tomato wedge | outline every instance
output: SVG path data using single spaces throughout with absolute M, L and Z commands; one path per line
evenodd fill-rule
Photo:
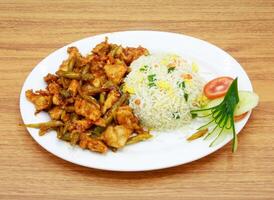
M 233 78 L 225 76 L 223 77 L 219 77 L 210 81 L 205 85 L 204 89 L 204 93 L 206 97 L 210 99 L 215 99 L 224 96 L 229 88 L 233 80 Z
M 244 117 L 245 119 L 245 116 L 249 113 L 247 112 L 244 113 L 240 115 L 234 116 L 234 121 L 237 122 L 243 119 Z

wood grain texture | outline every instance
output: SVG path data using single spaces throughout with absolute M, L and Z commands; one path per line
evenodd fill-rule
M 273 122 L 274 114 L 274 4 L 274 0 L 226 0 L 222 1 L 206 0 L 162 1 L 158 0 L 150 1 L 47 1 L 43 3 L 34 0 L 8 1 L 0 0 L 0 7 L 0 132 L 1 136 L 0 145 L 0 199 L 102 199 L 147 199 L 152 197 L 158 199 L 274 199 L 274 126 Z M 247 72 L 251 79 L 255 90 L 260 95 L 260 104 L 254 111 L 247 125 L 239 136 L 239 147 L 238 152 L 232 155 L 229 144 L 215 153 L 192 163 L 168 169 L 148 172 L 128 173 L 109 172 L 91 169 L 75 165 L 62 160 L 45 151 L 33 140 L 24 128 L 18 126 L 21 121 L 19 106 L 19 94 L 25 78 L 39 61 L 53 51 L 73 41 L 89 36 L 101 33 L 126 30 L 144 30 L 144 29 L 176 32 L 186 34 L 206 40 L 220 47 L 229 53 L 239 61 Z

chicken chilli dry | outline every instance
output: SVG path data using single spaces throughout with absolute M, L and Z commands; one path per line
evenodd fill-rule
M 148 55 L 148 50 L 142 47 L 134 48 L 128 47 L 124 48 L 118 45 L 108 43 L 107 39 L 95 47 L 90 54 L 85 57 L 81 55 L 76 47 L 69 47 L 67 51 L 69 55 L 68 59 L 61 64 L 56 74 L 49 74 L 43 78 L 47 85 L 45 90 L 34 91 L 28 89 L 25 94 L 28 100 L 34 104 L 37 114 L 41 111 L 47 111 L 52 121 L 35 124 L 26 124 L 27 127 L 35 128 L 39 128 L 39 134 L 43 135 L 49 130 L 56 130 L 58 139 L 70 142 L 73 145 L 78 145 L 82 148 L 97 152 L 104 153 L 109 149 L 113 151 L 123 147 L 128 144 L 132 144 L 152 137 L 140 124 L 138 118 L 134 115 L 133 111 L 128 105 L 128 100 L 129 94 L 121 92 L 121 88 L 124 78 L 130 70 L 129 65 L 136 59 L 142 55 Z

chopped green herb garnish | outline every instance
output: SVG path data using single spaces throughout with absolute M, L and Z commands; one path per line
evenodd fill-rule
M 156 86 L 155 82 L 156 80 L 155 76 L 156 78 L 156 74 L 152 74 L 147 76 L 148 82 L 148 86 L 151 87 Z
M 147 65 L 142 66 L 139 70 L 139 71 L 143 72 L 148 70 L 149 66 Z
M 182 89 L 186 88 L 185 87 L 185 82 L 183 81 L 181 82 L 177 82 L 178 87 Z
M 156 79 L 155 78 L 156 74 L 150 74 L 152 75 L 148 75 L 148 81 L 155 81 Z
M 214 146 L 220 143 L 225 139 L 227 135 L 227 131 L 232 131 L 233 137 L 232 147 L 232 151 L 235 152 L 237 148 L 237 139 L 234 122 L 234 111 L 239 101 L 237 79 L 238 78 L 234 79 L 229 88 L 225 96 L 223 101 L 218 105 L 210 108 L 196 110 L 192 110 L 191 113 L 192 115 L 196 115 L 199 117 L 209 117 L 210 121 L 206 124 L 200 127 L 199 130 L 201 130 L 209 127 L 213 124 L 216 126 L 206 135 L 205 139 L 210 139 L 214 138 L 213 142 L 209 146 Z M 223 131 L 226 130 L 225 132 Z
M 180 119 L 180 115 L 179 112 L 174 112 L 173 114 L 172 112 L 172 117 L 175 119 Z
M 175 69 L 175 67 L 171 67 L 169 68 L 168 69 L 168 73 L 170 73 L 174 71 Z
M 181 82 L 177 82 L 178 87 L 183 90 L 184 94 L 184 98 L 187 103 L 188 99 L 189 95 L 185 92 L 185 82 L 183 81 Z
M 157 85 L 153 82 L 149 82 L 148 85 L 150 87 L 156 86 Z
M 189 95 L 186 93 L 184 93 L 184 96 L 186 103 L 188 100 Z

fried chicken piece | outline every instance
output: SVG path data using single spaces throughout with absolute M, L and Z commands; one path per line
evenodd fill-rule
M 96 70 L 93 67 L 91 70 L 94 77 L 94 79 L 92 81 L 93 86 L 98 87 L 100 87 L 107 81 L 107 77 L 104 70 L 100 68 Z
M 35 106 L 36 110 L 36 112 L 41 112 L 39 111 L 45 110 L 50 108 L 52 104 L 52 98 L 50 94 L 46 91 L 41 91 L 43 90 L 37 91 L 34 94 L 33 90 L 27 90 L 25 93 L 26 96 L 28 100 L 32 102 Z
M 69 121 L 70 119 L 70 114 L 65 111 L 62 111 L 61 118 L 62 121 L 65 122 Z
M 117 125 L 115 126 L 109 125 L 105 131 L 102 134 L 103 141 L 109 146 L 117 148 L 121 148 L 121 147 L 125 146 L 126 143 L 129 137 L 132 133 L 133 132 L 132 130 L 125 127 L 121 125 Z
M 94 81 L 93 79 L 92 84 L 93 86 L 98 88 L 102 86 L 106 79 L 96 78 L 94 78 Z
M 108 94 L 106 99 L 102 108 L 102 113 L 104 114 L 108 109 L 112 107 L 115 102 L 117 102 L 118 98 L 119 100 L 120 94 L 117 90 L 111 90 Z
M 91 120 L 83 119 L 81 120 L 74 120 L 72 124 L 74 130 L 76 130 L 80 132 L 83 132 L 92 126 L 93 122 Z
M 69 47 L 67 50 L 67 51 L 69 54 L 69 62 L 73 61 L 75 63 L 73 63 L 76 67 L 80 67 L 86 65 L 88 61 L 86 58 L 81 55 L 77 47 Z M 69 67 L 70 70 L 73 67 Z M 69 63 L 68 63 L 69 65 L 71 64 Z
M 56 82 L 52 82 L 48 84 L 47 88 L 50 94 L 55 95 L 53 94 L 58 94 L 59 93 L 61 89 L 60 84 L 59 86 Z
M 68 55 L 69 53 L 69 57 L 68 59 L 63 61 L 59 68 L 59 71 L 67 72 L 70 71 L 74 71 L 73 69 L 77 67 L 81 67 L 87 64 L 87 59 L 86 59 L 80 54 L 78 49 L 75 47 L 70 47 L 67 49 Z
M 79 115 L 81 115 L 93 121 L 95 121 L 99 119 L 101 115 L 101 112 L 99 108 L 94 104 L 87 101 L 83 99 L 77 99 L 75 102 L 74 106 L 75 108 L 75 112 Z
M 58 79 L 59 78 L 55 75 L 49 73 L 44 77 L 44 81 L 48 84 L 52 82 L 56 82 Z
M 105 119 L 101 118 L 94 122 L 95 125 L 102 127 L 106 127 L 106 123 Z
M 132 108 L 127 105 L 125 105 L 120 107 L 119 107 L 116 114 L 116 119 L 117 123 L 126 127 L 126 128 L 134 130 L 135 129 L 140 129 L 138 118 L 133 114 L 133 112 Z
M 132 61 L 136 60 L 138 58 L 143 55 L 148 55 L 149 53 L 147 49 L 140 46 L 136 48 L 130 47 L 126 47 L 123 51 L 122 58 L 128 66 L 129 65 L 130 65 Z
M 122 79 L 127 71 L 127 66 L 123 63 L 117 63 L 112 65 L 110 64 L 106 64 L 104 67 L 105 72 L 107 77 L 109 77 L 107 78 L 113 82 L 113 83 L 118 85 L 122 80 Z
M 79 82 L 77 80 L 73 79 L 70 83 L 69 88 L 68 86 L 68 91 L 72 96 L 76 96 L 78 90 L 79 84 Z
M 92 52 L 101 56 L 106 55 L 108 54 L 111 48 L 111 46 L 108 42 L 108 38 L 106 37 L 104 42 L 102 42 L 98 44 L 93 48 Z
M 109 59 L 110 60 L 114 60 L 115 57 L 118 57 L 122 54 L 123 50 L 122 46 L 120 45 L 115 44 L 111 44 L 111 49 L 108 55 Z
M 79 146 L 84 149 L 88 149 L 95 152 L 104 153 L 108 150 L 107 146 L 101 141 L 97 139 L 89 137 L 86 133 L 81 133 L 80 135 L 80 139 Z
M 64 104 L 64 101 L 60 93 L 57 93 L 53 95 L 52 100 L 53 104 L 58 106 Z
M 59 108 L 61 107 L 56 106 L 55 107 L 50 110 L 49 109 L 49 114 L 52 120 L 59 120 L 61 117 L 63 110 L 64 109 Z
M 99 69 L 102 69 L 106 63 L 106 60 L 102 60 L 102 57 L 96 54 L 92 54 L 88 59 L 90 59 L 90 71 L 93 75 L 94 71 L 95 71 Z

